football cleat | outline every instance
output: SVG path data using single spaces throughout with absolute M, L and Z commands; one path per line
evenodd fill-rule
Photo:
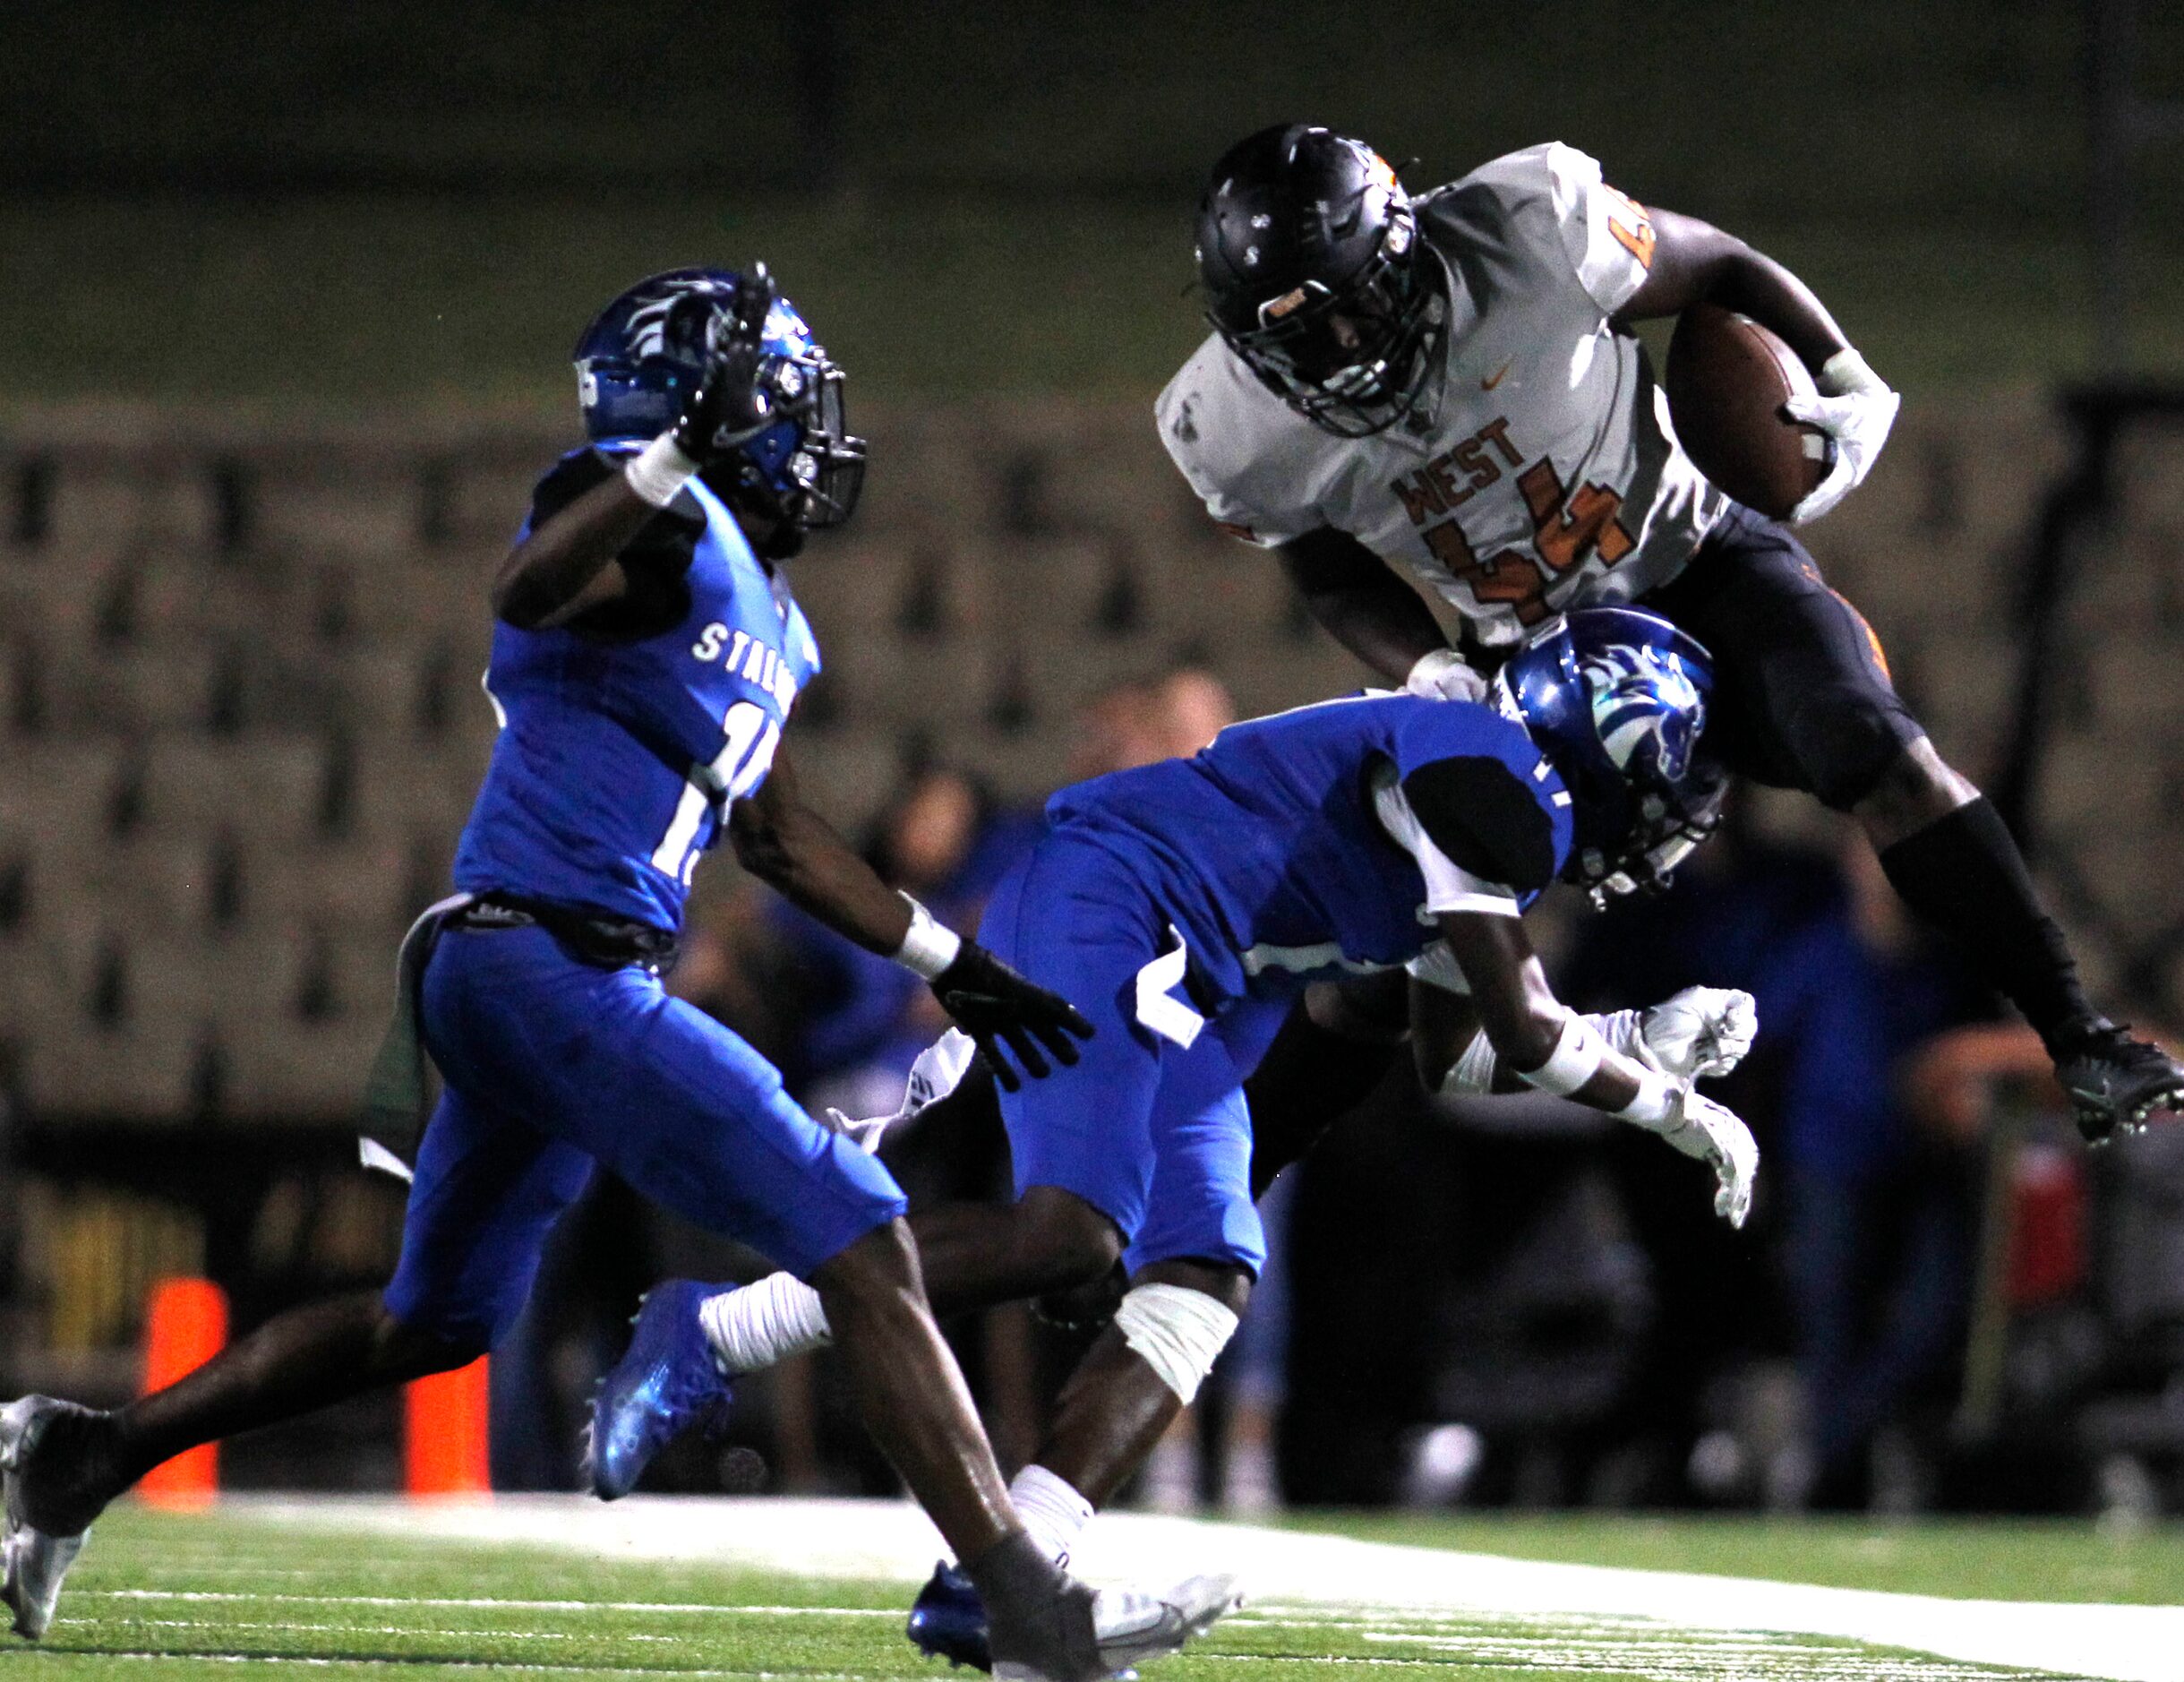
M 1206 1633 L 1222 1617 L 1241 1605 L 1242 1598 L 1235 1578 L 1226 1575 L 1198 1575 L 1156 1593 L 1124 1589 L 1101 1589 L 1094 1594 L 1092 1610 L 1098 1656 L 1103 1674 L 1118 1681 L 1135 1675 L 1137 1665 L 1177 1652 L 1188 1642 Z M 1041 1682 L 1038 1673 L 1030 1667 L 1003 1660 L 995 1666 L 996 1682 Z
M 986 1611 L 974 1586 L 962 1570 L 942 1560 L 914 1601 L 906 1626 L 906 1636 L 927 1658 L 946 1657 L 953 1667 L 967 1665 L 989 1673 L 993 1669 Z
M 2184 1109 L 2184 1067 L 2158 1045 L 2131 1037 L 2126 1026 L 2100 1019 L 2060 1040 L 2055 1076 L 2072 1103 L 2078 1128 L 2088 1144 L 2103 1145 L 2118 1135 L 2139 1131 L 2155 1112 Z
M 4 1535 L 0 1537 L 0 1595 L 13 1613 L 13 1628 L 17 1635 L 34 1641 L 41 1638 L 51 1624 L 64 1579 L 88 1540 L 89 1527 L 69 1535 L 48 1534 L 31 1526 L 24 1517 L 22 1479 L 47 1425 L 56 1417 L 75 1410 L 74 1404 L 32 1395 L 0 1408 L 0 1489 L 4 1499 Z
M 632 1490 L 653 1458 L 693 1426 L 716 1432 L 724 1423 L 733 1389 L 728 1378 L 718 1370 L 699 1317 L 699 1308 L 715 1289 L 697 1281 L 675 1280 L 661 1283 L 641 1300 L 628 1351 L 602 1380 L 594 1400 L 588 1432 L 587 1472 L 594 1492 L 603 1500 L 617 1499 Z

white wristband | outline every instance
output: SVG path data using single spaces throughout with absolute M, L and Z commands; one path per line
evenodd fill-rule
M 955 961 L 963 944 L 961 936 L 933 918 L 927 909 L 905 893 L 900 896 L 911 908 L 912 923 L 898 950 L 893 955 L 894 960 L 929 982 L 938 976 Z
M 1835 396 L 1854 393 L 1886 391 L 1888 388 L 1856 348 L 1846 347 L 1830 356 L 1819 371 L 1815 383 L 1822 394 Z
M 1641 1072 L 1637 1094 L 1628 1104 L 1613 1113 L 1616 1118 L 1655 1131 L 1662 1130 L 1674 1115 L 1681 1094 L 1679 1089 L 1662 1076 L 1649 1069 Z
M 655 508 L 666 508 L 699 468 L 679 446 L 672 432 L 662 433 L 625 463 L 623 476 L 633 493 Z
M 1589 1023 L 1573 1012 L 1567 1016 L 1555 1048 L 1545 1063 L 1532 1071 L 1517 1071 L 1520 1078 L 1537 1089 L 1562 1096 L 1570 1096 L 1584 1086 L 1599 1068 L 1606 1051 L 1606 1046 Z

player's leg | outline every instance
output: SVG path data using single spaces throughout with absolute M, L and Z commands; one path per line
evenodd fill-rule
M 1152 1123 L 1156 1166 L 1145 1218 L 1124 1257 L 1131 1285 L 1115 1318 L 1071 1377 L 1037 1463 L 1096 1507 L 1119 1489 L 1195 1394 L 1235 1329 L 1265 1257 L 1265 1234 L 1249 1189 L 1255 1146 L 1244 1087 L 1246 1072 L 1262 1062 L 1287 1015 L 1282 1007 L 1256 1004 L 1237 1008 L 1166 1067 Z
M 951 1313 L 1102 1278 L 1142 1222 L 1154 1168 L 1148 1121 L 1165 1054 L 1176 1049 L 1136 1020 L 1138 974 L 1175 943 L 1165 920 L 1126 863 L 1104 848 L 1065 833 L 1049 837 L 996 888 L 983 920 L 981 940 L 1003 960 L 1078 1004 L 1096 1025 L 1077 1064 L 998 1098 L 1010 1145 L 1015 1197 L 1007 1204 L 951 1203 L 912 1214 L 929 1293 L 938 1308 Z M 797 1305 L 809 1300 L 777 1277 L 715 1300 L 706 1311 L 716 1351 L 733 1371 L 767 1365 L 824 1340 L 824 1328 Z M 970 1078 L 919 1118 L 921 1127 L 943 1127 L 957 1107 L 985 1103 L 989 1086 Z
M 1736 510 L 1709 537 L 1687 571 L 1647 601 L 1701 640 L 1717 661 L 1716 717 L 1708 733 L 1734 770 L 1775 785 L 1803 788 L 1862 824 L 1890 881 L 1914 913 L 1957 940 L 1986 982 L 2014 1001 L 2047 1045 L 2089 1137 L 2098 1137 L 2184 1095 L 2184 1069 L 2157 1048 L 2132 1039 L 2100 1017 L 2085 998 L 2066 940 L 2040 901 L 2017 843 L 1990 802 L 1940 757 L 1896 692 L 1878 639 L 1849 603 L 1827 587 L 1814 562 L 1787 528 Z
M 406 1220 L 402 1257 L 387 1292 L 349 1294 L 279 1314 L 172 1386 L 108 1412 L 32 1397 L 11 1405 L 4 1429 L 9 1534 L 6 1587 L 20 1634 L 41 1634 L 73 1549 L 47 1547 L 41 1539 L 77 1540 L 105 1506 L 154 1466 L 188 1448 L 289 1419 L 374 1388 L 467 1364 L 512 1323 L 529 1289 L 547 1229 L 587 1182 L 589 1160 L 504 1112 L 450 1088 L 424 1134 Z
M 1220 1580 L 1196 1580 L 1156 1598 L 1093 1593 L 1065 1575 L 1028 1538 L 1017 1518 L 959 1369 L 931 1317 L 899 1189 L 884 1168 L 848 1139 L 817 1124 L 783 1092 L 778 1073 L 739 1038 L 634 969 L 588 979 L 572 974 L 559 996 L 532 1003 L 536 1034 L 557 1053 L 544 1070 L 504 1069 L 554 1122 L 639 1192 L 694 1223 L 739 1239 L 782 1263 L 833 1330 L 861 1420 L 950 1544 L 995 1612 L 995 1654 L 1052 1677 L 1084 1678 L 1180 1644 L 1232 1602 L 1232 1590 Z
M 1264 1235 L 1248 1190 L 1254 1143 L 1241 1088 L 1242 1071 L 1262 1054 L 1284 1013 L 1278 1007 L 1244 1007 L 1166 1065 L 1152 1124 L 1158 1161 L 1144 1223 L 1126 1258 L 1130 1285 L 1114 1316 L 1065 1385 L 1053 1424 L 1033 1459 L 1011 1482 L 1010 1493 L 1033 1537 L 1052 1558 L 1067 1560 L 1085 1523 L 1134 1475 L 1191 1400 L 1238 1324 L 1264 1257 Z M 909 1634 L 924 1651 L 971 1664 L 985 1662 L 983 1613 L 972 1586 L 944 1566 L 929 1580 L 913 1609 Z

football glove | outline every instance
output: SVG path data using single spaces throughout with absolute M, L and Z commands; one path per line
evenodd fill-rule
M 1424 655 L 1410 669 L 1404 684 L 1405 692 L 1423 699 L 1478 701 L 1486 694 L 1487 680 L 1452 648 L 1439 648 Z
M 1612 1035 L 1609 1043 L 1681 1084 L 1728 1075 L 1750 1051 L 1757 1032 L 1756 1001 L 1749 992 L 1692 986 L 1639 1013 L 1635 1043 L 1626 1046 Z
M 955 960 L 929 983 L 943 1009 L 969 1034 L 1004 1091 L 1017 1091 L 1022 1081 L 1010 1059 L 1034 1080 L 1051 1073 L 1048 1057 L 1066 1067 L 1079 1060 L 1075 1041 L 1092 1037 L 1094 1026 L 1066 1000 L 1030 982 L 974 941 L 964 940 Z
M 1783 407 L 1791 420 L 1812 425 L 1827 434 L 1833 445 L 1834 463 L 1826 476 L 1792 511 L 1791 523 L 1803 525 L 1829 512 L 1864 479 L 1882 451 L 1900 406 L 1901 397 L 1884 383 L 1855 350 L 1846 348 L 1829 358 L 1816 379 L 1820 396 L 1793 396 Z
M 1683 1154 L 1708 1162 L 1715 1171 L 1717 1188 L 1713 1208 L 1734 1228 L 1742 1228 L 1750 1212 L 1759 1161 L 1758 1146 L 1746 1125 L 1730 1110 L 1694 1092 L 1685 1090 L 1666 1120 L 1657 1126 L 1641 1123 Z
M 774 281 L 763 263 L 756 263 L 738 282 L 732 304 L 719 316 L 707 367 L 671 430 L 677 447 L 699 467 L 709 466 L 773 423 L 772 398 L 760 385 L 765 324 L 776 296 Z
M 1750 994 L 1738 991 L 1693 986 L 1646 1010 L 1625 1010 L 1585 1017 L 1614 1051 L 1640 1062 L 1680 1086 L 1731 1073 L 1750 1049 L 1757 1032 L 1756 1003 Z M 1440 1091 L 1446 1096 L 1485 1095 L 1492 1091 L 1498 1061 L 1482 1029 L 1444 1077 Z M 1412 972 L 1431 982 L 1436 966 L 1430 961 Z

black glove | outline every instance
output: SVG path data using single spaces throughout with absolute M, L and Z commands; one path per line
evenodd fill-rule
M 765 323 L 775 296 L 775 286 L 763 263 L 757 263 L 739 281 L 732 304 L 724 311 L 715 331 L 706 369 L 672 429 L 678 448 L 700 466 L 709 465 L 770 424 L 774 417 L 771 398 L 758 383 L 764 355 L 762 342 Z
M 1042 1050 L 1063 1066 L 1075 1065 L 1080 1056 L 1073 1038 L 1088 1040 L 1094 1032 L 1092 1024 L 1063 998 L 1030 982 L 975 942 L 965 940 L 953 963 L 929 983 L 945 1011 L 976 1042 L 981 1056 L 1005 1091 L 1017 1091 L 1022 1080 L 999 1049 L 1004 1042 L 1023 1071 L 1034 1079 L 1046 1077 L 1051 1070 Z

